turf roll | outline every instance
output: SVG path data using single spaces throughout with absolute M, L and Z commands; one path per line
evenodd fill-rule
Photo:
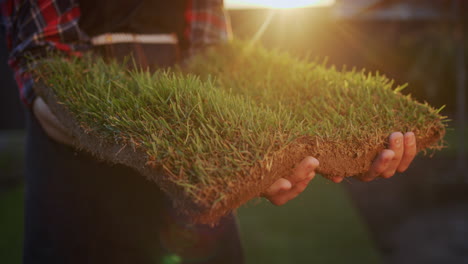
M 80 58 L 66 58 L 55 56 L 38 65 L 34 71 L 37 80 L 36 91 L 46 102 L 75 139 L 78 148 L 88 151 L 100 159 L 132 167 L 160 186 L 172 200 L 177 209 L 196 223 L 214 224 L 224 215 L 265 191 L 272 183 L 281 177 L 289 178 L 296 165 L 306 156 L 314 156 L 321 162 L 317 172 L 328 178 L 359 175 L 368 171 L 373 160 L 386 146 L 388 136 L 395 131 L 412 131 L 416 134 L 418 150 L 432 150 L 441 148 L 447 120 L 439 114 L 440 110 L 413 100 L 410 95 L 400 94 L 403 88 L 382 75 L 353 70 L 339 70 L 321 63 L 297 58 L 287 54 L 235 41 L 209 50 L 191 59 L 182 66 L 150 73 L 142 70 L 125 68 L 125 63 L 109 62 L 90 54 Z

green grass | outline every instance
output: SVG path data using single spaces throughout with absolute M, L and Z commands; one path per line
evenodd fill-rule
M 72 113 L 80 127 L 72 131 L 78 139 L 84 133 L 98 140 L 82 147 L 118 162 L 133 166 L 151 178 L 148 168 L 162 168 L 166 174 L 166 179 L 154 179 L 161 184 L 164 180 L 172 183 L 161 186 L 177 203 L 181 196 L 206 210 L 225 212 L 258 195 L 276 179 L 289 176 L 294 165 L 307 155 L 319 157 L 320 163 L 319 172 L 328 176 L 350 176 L 365 172 L 378 151 L 384 147 L 388 135 L 395 131 L 415 131 L 420 148 L 433 147 L 443 134 L 444 126 L 439 111 L 399 93 L 405 86 L 396 86 L 384 76 L 360 71 L 343 71 L 315 62 L 299 60 L 286 54 L 233 42 L 194 58 L 182 69 L 152 73 L 136 70 L 127 70 L 122 64 L 105 62 L 90 56 L 68 60 L 57 58 L 44 62 L 36 73 L 54 92 L 59 104 Z M 122 148 L 140 149 L 144 156 L 118 160 L 118 152 L 103 155 L 105 144 L 116 144 Z M 218 217 L 222 213 L 213 213 Z
M 301 60 L 280 52 L 271 51 L 237 42 L 232 43 L 210 51 L 203 55 L 194 59 L 188 64 L 187 71 L 201 76 L 205 79 L 215 78 L 218 85 L 233 92 L 258 101 L 275 109 L 285 108 L 293 112 L 293 116 L 296 120 L 293 132 L 309 136 L 313 136 L 329 141 L 341 141 L 346 142 L 364 139 L 376 144 L 381 142 L 375 135 L 382 135 L 386 136 L 398 126 L 402 132 L 420 130 L 425 133 L 442 119 L 438 114 L 443 107 L 436 110 L 432 109 L 426 104 L 418 104 L 409 97 L 399 94 L 407 85 L 395 85 L 392 80 L 378 73 L 373 74 L 365 71 L 347 70 L 337 70 L 334 66 L 330 67 L 317 61 Z M 355 137 L 350 140 L 350 135 Z

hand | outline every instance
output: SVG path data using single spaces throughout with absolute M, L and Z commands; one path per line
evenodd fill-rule
M 416 141 L 415 136 L 413 132 L 408 132 L 403 135 L 401 132 L 393 132 L 389 138 L 389 148 L 382 150 L 372 164 L 370 170 L 366 173 L 356 176 L 359 180 L 367 182 L 373 180 L 377 177 L 388 178 L 392 177 L 397 172 L 404 172 L 409 166 L 417 154 Z M 332 180 L 337 183 L 341 182 L 344 178 L 333 178 Z
M 267 189 L 262 195 L 275 205 L 279 206 L 283 205 L 296 197 L 303 191 L 304 191 L 308 184 L 315 176 L 315 170 L 319 165 L 318 160 L 314 158 L 309 156 L 302 160 L 296 168 L 292 177 L 288 179 L 284 178 L 280 178 Z
M 389 138 L 389 149 L 385 149 L 379 154 L 368 172 L 357 177 L 363 181 L 370 181 L 379 176 L 385 178 L 391 178 L 397 171 L 401 172 L 405 171 L 413 160 L 417 153 L 415 136 L 413 132 L 408 132 L 403 135 L 401 132 L 393 132 Z M 268 188 L 266 192 L 261 195 L 267 198 L 272 203 L 278 206 L 283 205 L 298 196 L 304 190 L 315 175 L 315 170 L 319 164 L 318 160 L 312 157 L 306 157 L 297 167 L 291 179 L 280 178 Z M 337 183 L 342 181 L 344 177 L 336 177 L 331 180 Z
M 43 129 L 50 138 L 58 142 L 68 145 L 73 146 L 73 138 L 68 134 L 66 130 L 56 117 L 51 111 L 50 109 L 41 97 L 37 97 L 33 103 L 33 110 L 34 114 L 38 120 Z

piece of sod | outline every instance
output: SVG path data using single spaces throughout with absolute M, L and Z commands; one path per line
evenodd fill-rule
M 338 71 L 320 64 L 298 60 L 288 55 L 234 42 L 211 50 L 189 61 L 183 70 L 159 71 L 153 74 L 137 70 L 128 70 L 121 64 L 87 56 L 81 59 L 67 60 L 57 57 L 39 65 L 35 72 L 41 81 L 36 86 L 36 90 L 45 100 L 59 119 L 76 139 L 77 146 L 109 162 L 125 164 L 136 169 L 162 188 L 180 211 L 190 217 L 193 222 L 213 224 L 230 211 L 260 194 L 278 178 L 291 176 L 295 164 L 310 154 L 320 160 L 318 172 L 327 177 L 351 176 L 366 172 L 378 152 L 385 148 L 387 137 L 394 131 L 414 131 L 417 137 L 418 150 L 441 147 L 439 142 L 445 131 L 444 118 L 434 109 L 400 94 L 401 86 L 392 89 L 392 82 L 383 76 L 353 71 Z

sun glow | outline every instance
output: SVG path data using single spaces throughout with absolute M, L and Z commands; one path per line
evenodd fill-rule
M 335 0 L 225 0 L 226 8 L 231 9 L 242 9 L 261 8 L 282 9 L 286 9 L 308 7 L 329 6 L 334 4 Z

